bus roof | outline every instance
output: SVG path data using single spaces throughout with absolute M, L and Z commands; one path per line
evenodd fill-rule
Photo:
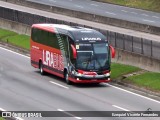
M 80 41 L 82 40 L 83 41 L 93 40 L 98 41 L 96 40 L 100 41 L 98 40 L 106 41 L 106 37 L 98 31 L 97 31 L 93 29 L 87 28 L 76 26 L 71 26 L 60 24 L 51 24 L 44 23 L 40 24 L 34 24 L 33 23 L 32 28 L 37 28 L 52 32 L 58 33 L 67 34 L 71 37 L 75 39 L 73 40 Z
M 43 23 L 41 24 L 33 24 L 32 27 L 36 27 L 36 28 L 49 30 L 50 29 L 57 29 L 55 28 L 60 29 L 62 29 L 68 31 L 72 31 L 81 30 L 79 29 L 83 30 L 81 29 L 86 30 L 93 30 L 91 29 L 82 27 L 74 26 L 70 26 L 62 24 L 51 24 Z

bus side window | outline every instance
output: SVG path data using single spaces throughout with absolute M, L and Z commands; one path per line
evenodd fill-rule
M 40 43 L 41 43 L 45 45 L 49 46 L 48 43 L 48 32 L 46 31 L 41 30 L 40 39 L 39 37 Z
M 49 32 L 48 37 L 48 46 L 58 49 L 60 49 L 59 46 L 58 41 L 58 37 L 57 39 L 56 33 L 53 33 Z
M 36 42 L 38 42 L 39 38 L 39 36 L 40 30 L 39 30 L 36 28 L 32 28 L 31 35 L 31 39 Z

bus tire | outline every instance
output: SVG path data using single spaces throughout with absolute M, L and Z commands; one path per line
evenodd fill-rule
M 41 61 L 40 60 L 39 67 L 41 76 L 42 75 L 46 74 L 45 73 L 43 69 L 43 65 Z
M 67 84 L 70 85 L 73 83 L 68 79 L 69 74 L 68 76 L 68 73 L 66 69 L 64 73 L 64 78 Z

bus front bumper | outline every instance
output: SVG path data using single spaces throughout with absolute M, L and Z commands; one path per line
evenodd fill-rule
M 111 81 L 109 72 L 108 74 L 100 75 L 76 75 L 78 74 L 74 75 L 74 79 L 72 79 L 73 82 L 78 83 L 95 83 L 110 82 Z

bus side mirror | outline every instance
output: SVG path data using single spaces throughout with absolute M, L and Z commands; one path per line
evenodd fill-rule
M 71 44 L 71 46 L 73 54 L 73 58 L 76 59 L 77 57 L 77 53 L 75 48 L 74 45 Z
M 111 45 L 109 46 L 112 53 L 112 58 L 115 58 L 115 50 Z

